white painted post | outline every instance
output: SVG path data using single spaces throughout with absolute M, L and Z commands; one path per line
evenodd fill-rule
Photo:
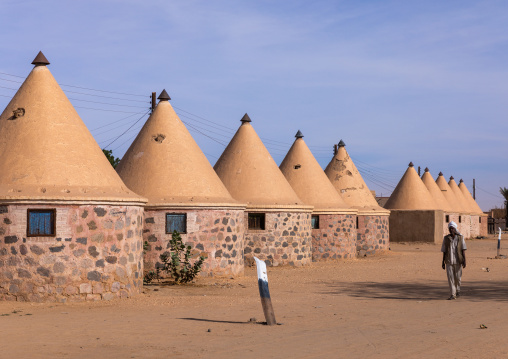
M 272 305 L 269 291 L 267 274 L 266 263 L 254 257 L 257 267 L 258 283 L 262 306 L 267 324 L 268 325 L 277 325 Z
M 502 231 L 500 227 L 499 228 L 499 234 L 498 238 L 497 251 L 497 256 L 499 259 L 500 255 L 500 251 L 501 235 Z

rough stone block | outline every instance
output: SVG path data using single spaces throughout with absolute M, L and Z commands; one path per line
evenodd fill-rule
M 87 294 L 92 293 L 92 288 L 91 284 L 87 283 L 82 283 L 79 288 L 79 292 L 82 294 Z

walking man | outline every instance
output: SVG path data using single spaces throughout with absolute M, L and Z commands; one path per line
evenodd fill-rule
M 462 268 L 466 268 L 466 258 L 465 253 L 466 249 L 466 244 L 463 236 L 458 232 L 456 223 L 452 221 L 448 224 L 449 234 L 444 237 L 441 250 L 443 253 L 442 268 L 446 270 L 451 294 L 448 300 L 453 300 L 460 296 L 460 291 Z

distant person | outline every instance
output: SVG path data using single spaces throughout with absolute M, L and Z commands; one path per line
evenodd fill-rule
M 460 296 L 460 291 L 462 268 L 466 268 L 466 259 L 465 252 L 467 248 L 464 238 L 457 230 L 457 224 L 452 221 L 448 224 L 449 234 L 444 237 L 441 250 L 443 253 L 442 268 L 446 270 L 451 294 L 448 300 L 453 300 Z

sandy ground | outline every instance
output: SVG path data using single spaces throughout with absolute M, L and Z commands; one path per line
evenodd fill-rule
M 508 357 L 508 289 L 507 284 L 508 260 L 488 258 L 496 255 L 496 239 L 467 241 L 467 266 L 463 275 L 463 296 L 454 301 L 448 301 L 449 292 L 445 273 L 441 268 L 440 246 L 427 244 L 391 244 L 391 251 L 373 257 L 330 263 L 316 263 L 306 268 L 268 268 L 270 290 L 277 320 L 281 325 L 269 327 L 258 323 L 247 323 L 254 316 L 258 322 L 264 321 L 254 268 L 247 269 L 244 277 L 199 279 L 196 285 L 183 287 L 151 285 L 145 287 L 145 293 L 132 299 L 104 303 L 46 304 L 0 302 L 0 358 L 313 358 L 495 358 Z M 483 323 L 488 329 L 479 329 Z

